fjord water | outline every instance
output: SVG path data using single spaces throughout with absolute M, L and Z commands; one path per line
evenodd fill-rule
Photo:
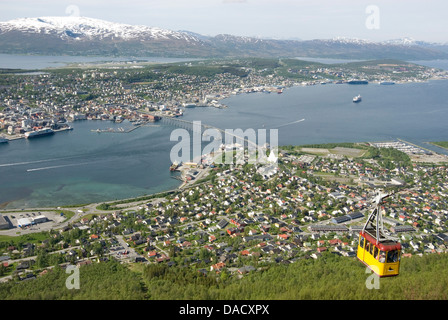
M 0 145 L 0 203 L 12 201 L 7 207 L 39 207 L 89 203 L 95 201 L 121 199 L 175 188 L 179 185 L 179 181 L 171 178 L 169 170 L 169 153 L 173 144 L 168 140 L 172 128 L 159 126 L 142 127 L 129 133 L 97 133 L 90 130 L 113 128 L 131 128 L 132 124 L 123 122 L 119 125 L 108 121 L 79 121 L 72 124 L 75 130 L 57 133 L 53 135 L 29 140 L 21 139 Z
M 363 85 L 331 84 L 289 88 L 281 94 L 271 93 L 242 94 L 225 99 L 222 102 L 230 107 L 226 109 L 214 109 L 196 108 L 184 116 L 185 119 L 192 120 L 200 119 L 205 123 L 222 128 L 263 128 L 267 129 L 278 128 L 279 140 L 280 145 L 290 144 L 294 145 L 336 142 L 384 141 L 398 138 L 417 143 L 432 141 L 448 140 L 448 127 L 445 123 L 448 119 L 448 81 L 441 80 L 422 83 L 413 83 L 390 85 L 369 84 Z M 351 99 L 360 93 L 363 102 L 353 103 Z M 304 121 L 288 125 L 287 124 L 304 118 Z
M 388 86 L 375 84 L 361 85 L 331 84 L 289 88 L 282 94 L 255 93 L 232 96 L 221 101 L 229 107 L 225 109 L 201 108 L 186 109 L 183 120 L 196 120 L 224 129 L 267 129 L 278 128 L 279 145 L 337 142 L 383 141 L 400 138 L 446 154 L 443 149 L 427 145 L 427 141 L 448 141 L 448 80 L 441 80 L 422 83 L 399 84 Z M 74 130 L 32 140 L 18 140 L 0 145 L 0 203 L 6 208 L 21 208 L 55 206 L 96 202 L 132 197 L 176 188 L 181 182 L 173 178 L 169 170 L 171 149 L 177 142 L 170 141 L 170 134 L 175 127 L 163 123 L 139 128 L 129 133 L 96 133 L 91 130 L 111 128 L 130 128 L 132 124 L 125 122 L 118 124 L 107 121 L 85 121 L 72 122 Z M 352 98 L 360 93 L 363 98 L 362 103 L 353 103 Z M 290 124 L 300 118 L 305 121 Z

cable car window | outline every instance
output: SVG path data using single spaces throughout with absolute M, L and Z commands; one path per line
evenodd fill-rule
M 387 261 L 388 263 L 397 262 L 398 260 L 398 251 L 396 250 L 392 250 L 387 253 Z
M 376 259 L 378 260 L 378 254 L 379 250 L 376 246 L 375 248 L 374 246 L 373 255 L 375 258 Z
M 365 250 L 368 252 L 370 252 L 370 244 L 371 246 L 370 242 L 367 242 Z
M 364 237 L 360 236 L 359 245 L 362 249 L 364 246 L 364 239 L 365 241 Z
M 380 251 L 379 254 L 379 262 L 384 263 L 386 260 L 386 255 L 384 251 Z
M 373 257 L 374 255 L 374 253 L 373 253 L 375 246 L 372 244 L 371 244 L 369 252 Z

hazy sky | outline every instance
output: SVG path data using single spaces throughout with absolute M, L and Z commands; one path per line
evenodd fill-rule
M 124 1 L 110 0 L 50 0 L 46 1 L 26 0 L 0 0 L 0 22 L 22 17 L 63 16 L 76 14 L 87 17 L 102 19 L 115 22 L 153 26 L 173 30 L 187 30 L 207 35 L 214 35 L 223 33 L 246 36 L 272 37 L 270 38 L 326 39 L 341 37 L 366 39 L 376 41 L 409 37 L 419 40 L 441 42 L 448 42 L 448 0 L 368 0 L 311 0 L 307 1 L 297 0 L 135 0 Z

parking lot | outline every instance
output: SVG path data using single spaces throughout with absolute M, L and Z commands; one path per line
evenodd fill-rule
M 18 234 L 25 234 L 34 232 L 47 231 L 55 228 L 59 226 L 65 219 L 65 217 L 54 211 L 22 211 L 12 212 L 10 211 L 5 213 L 1 212 L 0 213 L 10 225 L 10 229 L 0 230 L 0 235 L 9 235 L 14 236 Z M 28 226 L 22 227 L 18 227 L 18 219 L 27 219 L 31 222 L 39 216 L 45 216 L 48 220 L 45 222 L 35 223 Z

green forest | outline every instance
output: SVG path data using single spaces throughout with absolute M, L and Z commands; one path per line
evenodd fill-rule
M 318 259 L 302 259 L 290 264 L 274 264 L 244 275 L 240 278 L 225 269 L 218 274 L 211 272 L 202 272 L 193 268 L 170 267 L 165 264 L 143 264 L 123 265 L 115 261 L 102 262 L 80 267 L 79 271 L 80 285 L 79 289 L 68 289 L 65 282 L 69 276 L 61 267 L 57 266 L 47 273 L 32 280 L 0 284 L 0 300 L 188 300 L 385 300 L 448 300 L 448 279 L 446 271 L 448 267 L 448 254 L 432 254 L 402 258 L 399 277 L 378 279 L 356 259 L 327 253 Z

